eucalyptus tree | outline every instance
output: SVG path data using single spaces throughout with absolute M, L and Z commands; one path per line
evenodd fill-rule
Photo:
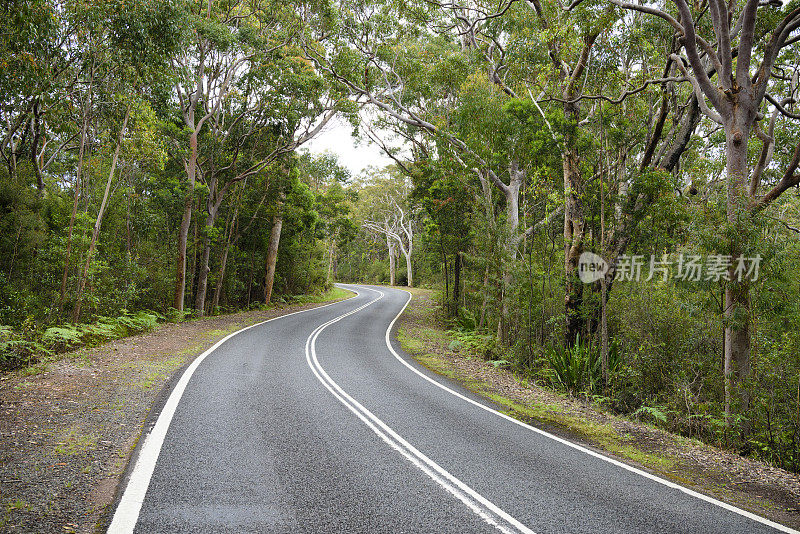
M 27 157 L 35 173 L 37 192 L 42 195 L 45 189 L 44 171 L 48 165 L 45 156 L 59 147 L 58 153 L 76 134 L 67 135 L 62 144 L 58 130 L 47 129 L 48 116 L 57 112 L 63 103 L 65 95 L 75 83 L 75 66 L 78 56 L 71 51 L 79 21 L 75 21 L 68 16 L 65 6 L 46 0 L 14 0 L 3 4 L 0 25 L 0 53 L 4 59 L 0 66 L 0 120 L 3 126 L 0 141 L 0 153 L 10 175 L 15 176 L 22 159 Z M 51 136 L 53 140 L 46 152 L 46 147 Z
M 413 286 L 413 270 L 412 255 L 414 251 L 414 233 L 415 223 L 413 211 L 408 201 L 412 188 L 411 180 L 395 169 L 387 168 L 380 173 L 369 178 L 367 183 L 358 191 L 361 210 L 362 226 L 369 231 L 379 235 L 384 239 L 388 250 L 390 285 L 396 285 L 396 259 L 399 251 L 406 260 L 407 286 Z
M 34 0 L 17 0 L 3 5 L 6 12 L 0 38 L 4 59 L 2 82 L 4 131 L 0 148 L 11 175 L 16 176 L 17 168 L 23 157 L 30 163 L 39 197 L 43 197 L 47 186 L 47 172 L 56 161 L 64 168 L 72 167 L 66 178 L 74 177 L 73 206 L 68 225 L 58 305 L 53 310 L 60 309 L 66 296 L 78 203 L 86 189 L 83 179 L 87 144 L 94 141 L 92 128 L 101 128 L 103 102 L 98 100 L 98 87 L 110 78 L 126 78 L 120 74 L 126 70 L 160 69 L 163 55 L 171 54 L 181 33 L 178 29 L 179 10 L 171 0 L 161 0 L 120 10 L 115 1 L 82 2 Z M 64 182 L 53 179 L 52 190 L 56 193 Z M 77 162 L 71 155 L 77 150 Z
M 421 132 L 436 140 L 431 158 L 447 155 L 457 161 L 464 170 L 490 188 L 498 188 L 505 200 L 503 244 L 509 258 L 513 258 L 518 244 L 519 196 L 529 162 L 516 159 L 513 150 L 514 141 L 502 138 L 505 133 L 493 129 L 481 132 L 478 124 L 496 121 L 504 128 L 508 126 L 507 116 L 489 113 L 468 117 L 456 117 L 455 110 L 462 86 L 471 87 L 486 77 L 483 56 L 457 35 L 448 24 L 449 11 L 441 12 L 424 8 L 407 9 L 379 2 L 341 4 L 338 39 L 329 39 L 324 46 L 306 48 L 308 56 L 317 66 L 349 90 L 357 102 L 374 107 L 397 125 L 396 132 L 413 141 L 415 132 Z M 503 267 L 505 285 L 510 285 L 511 264 Z M 486 147 L 488 138 L 492 147 L 500 147 L 500 156 Z M 509 310 L 506 302 L 503 315 L 507 317 Z M 506 328 L 501 320 L 499 332 Z M 488 92 L 495 91 L 489 83 Z
M 328 259 L 327 280 L 330 284 L 337 278 L 338 260 L 341 250 L 356 237 L 358 228 L 352 218 L 352 207 L 359 197 L 356 190 L 347 186 L 351 178 L 350 171 L 340 164 L 335 154 L 328 152 L 316 156 L 305 153 L 298 158 L 301 178 L 316 195 L 317 205 L 316 209 L 321 218 L 321 225 L 324 229 Z
M 724 369 L 726 380 L 726 413 L 730 415 L 730 389 L 738 386 L 741 413 L 746 413 L 751 402 L 743 382 L 750 375 L 751 341 L 750 280 L 735 273 L 740 259 L 756 252 L 753 218 L 788 189 L 800 184 L 800 142 L 790 141 L 795 153 L 784 166 L 777 182 L 762 184 L 776 144 L 774 133 L 775 120 L 766 120 L 770 115 L 788 120 L 800 120 L 800 115 L 786 108 L 797 97 L 797 44 L 800 39 L 800 8 L 795 4 L 765 3 L 754 0 L 725 2 L 710 0 L 707 6 L 710 25 L 702 21 L 706 8 L 701 11 L 684 0 L 673 0 L 669 6 L 630 3 L 619 0 L 611 0 L 616 6 L 657 17 L 675 31 L 681 49 L 671 57 L 692 89 L 704 116 L 722 127 L 725 135 L 724 150 L 726 177 L 726 196 L 728 253 L 730 261 L 725 292 L 725 346 Z M 751 163 L 748 150 L 752 136 L 761 140 L 761 153 L 755 165 Z M 742 426 L 743 435 L 748 435 L 747 423 Z
M 271 1 L 255 2 L 236 1 L 194 8 L 190 18 L 195 38 L 185 53 L 172 59 L 173 67 L 181 74 L 174 90 L 180 107 L 179 113 L 184 132 L 176 141 L 182 150 L 186 175 L 183 214 L 178 238 L 174 306 L 178 311 L 183 309 L 185 287 L 187 241 L 191 222 L 195 185 L 198 180 L 208 188 L 202 257 L 200 261 L 194 307 L 201 316 L 204 312 L 213 228 L 221 204 L 232 186 L 259 172 L 271 163 L 290 153 L 317 134 L 337 110 L 323 82 L 293 50 L 291 43 L 302 23 L 292 4 Z
M 119 12 L 115 11 L 116 3 L 104 7 L 110 11 L 108 26 L 99 31 L 104 44 L 93 51 L 93 66 L 97 72 L 96 93 L 98 118 L 108 123 L 108 136 L 117 140 L 111 142 L 113 147 L 108 175 L 92 230 L 83 268 L 79 273 L 78 284 L 72 316 L 73 322 L 80 322 L 82 299 L 97 245 L 102 224 L 127 132 L 129 121 L 133 114 L 136 130 L 135 140 L 146 146 L 142 138 L 152 132 L 146 132 L 152 125 L 152 111 L 142 95 L 148 95 L 148 87 L 170 82 L 169 63 L 165 58 L 175 53 L 182 41 L 182 30 L 179 24 L 180 11 L 169 2 L 141 5 Z M 136 155 L 138 151 L 129 147 L 127 151 L 130 155 Z M 122 160 L 129 159 L 126 153 Z
M 665 182 L 651 167 L 675 171 L 680 155 L 685 151 L 699 122 L 699 106 L 692 96 L 684 106 L 679 101 L 687 97 L 677 89 L 682 79 L 669 55 L 674 51 L 676 39 L 643 16 L 624 17 L 603 4 L 574 2 L 569 5 L 533 1 L 493 4 L 470 1 L 438 3 L 439 7 L 453 12 L 453 23 L 447 28 L 457 28 L 469 48 L 481 51 L 489 80 L 512 98 L 506 108 L 521 121 L 550 134 L 550 146 L 560 153 L 563 181 L 565 300 L 565 342 L 572 345 L 580 332 L 591 335 L 597 323 L 592 320 L 593 311 L 584 309 L 583 286 L 577 279 L 576 268 L 587 239 L 600 233 L 602 251 L 612 265 L 604 281 L 603 303 L 608 299 L 618 260 L 634 237 L 639 222 L 651 208 Z M 600 190 L 609 189 L 608 207 L 612 214 L 598 229 L 591 226 L 587 211 L 605 211 L 590 205 L 587 187 L 598 180 L 603 184 Z M 561 214 L 555 210 L 524 232 L 526 236 Z M 661 108 L 655 106 L 658 86 L 661 90 Z M 671 131 L 662 131 L 670 118 Z

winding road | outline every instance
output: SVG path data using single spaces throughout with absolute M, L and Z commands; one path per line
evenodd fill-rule
M 109 528 L 110 533 L 250 532 L 259 533 L 696 533 L 752 534 L 794 531 L 696 493 L 519 422 L 495 411 L 496 406 L 416 364 L 391 337 L 394 322 L 411 298 L 407 292 L 382 287 L 344 286 L 358 294 L 351 299 L 270 320 L 231 335 L 202 355 L 182 374 L 152 425 L 148 425 Z

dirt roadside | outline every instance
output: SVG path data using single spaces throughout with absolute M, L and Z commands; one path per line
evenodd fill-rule
M 101 516 L 112 501 L 116 487 L 140 435 L 145 418 L 170 377 L 221 338 L 244 327 L 288 313 L 320 306 L 320 302 L 212 317 L 176 324 L 162 324 L 154 331 L 63 355 L 51 363 L 0 376 L 0 532 L 19 533 L 93 533 Z M 327 302 L 340 299 L 343 291 L 328 293 Z
M 412 288 L 413 299 L 398 322 L 398 337 L 404 349 L 426 367 L 461 384 L 498 404 L 505 413 L 539 428 L 615 457 L 619 460 L 794 529 L 800 529 L 800 476 L 693 440 L 674 435 L 649 425 L 609 414 L 588 403 L 531 383 L 509 371 L 452 345 L 442 318 L 437 314 L 432 291 Z

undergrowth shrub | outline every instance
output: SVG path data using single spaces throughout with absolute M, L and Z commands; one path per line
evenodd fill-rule
M 450 321 L 451 328 L 446 332 L 452 340 L 449 347 L 452 350 L 462 350 L 474 354 L 491 361 L 505 361 L 504 355 L 502 349 L 498 345 L 496 337 L 492 334 L 484 333 L 476 331 L 476 321 L 474 316 L 466 309 L 462 307 L 456 311 L 454 316 Z
M 546 349 L 546 358 L 553 372 L 554 385 L 562 387 L 572 394 L 597 391 L 603 380 L 601 351 L 598 343 L 591 341 L 582 341 L 579 336 L 575 344 L 571 347 L 556 346 Z M 609 346 L 608 363 L 609 374 L 614 373 L 618 367 L 621 359 L 618 343 L 611 342 Z
M 11 369 L 32 364 L 44 357 L 74 349 L 83 346 L 93 346 L 114 339 L 152 330 L 161 321 L 165 319 L 163 315 L 147 310 L 143 310 L 132 313 L 126 312 L 118 318 L 99 317 L 96 323 L 88 324 L 65 324 L 48 328 L 43 332 L 29 331 L 24 333 L 18 332 L 7 326 L 0 326 L 0 368 Z
M 30 365 L 36 362 L 41 355 L 49 355 L 52 353 L 39 343 L 35 341 L 26 340 L 19 332 L 15 332 L 10 326 L 0 325 L 0 369 L 5 370 L 13 369 L 25 365 Z

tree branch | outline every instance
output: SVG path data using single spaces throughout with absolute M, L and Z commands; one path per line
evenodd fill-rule
M 694 22 L 688 5 L 685 0 L 673 0 L 679 11 L 681 18 L 683 29 L 683 36 L 682 43 L 689 59 L 689 63 L 694 73 L 696 81 L 693 85 L 708 97 L 715 109 L 721 113 L 728 113 L 724 110 L 719 93 L 716 88 L 712 85 L 700 58 L 697 47 L 697 37 L 694 28 Z M 698 99 L 701 103 L 701 107 L 705 107 L 704 112 L 709 108 L 705 105 L 703 99 L 698 94 Z M 681 60 L 678 67 L 688 76 Z M 720 114 L 714 114 L 719 118 Z M 708 116 L 713 118 L 713 114 Z
M 797 143 L 793 157 L 782 178 L 771 190 L 757 201 L 753 207 L 754 211 L 762 209 L 779 197 L 783 192 L 792 187 L 800 184 L 800 174 L 794 174 L 797 170 L 800 163 L 800 142 Z
M 671 56 L 680 70 L 684 73 L 685 77 L 689 80 L 693 87 L 696 98 L 701 110 L 710 118 L 719 124 L 723 124 L 723 118 L 720 114 L 708 107 L 706 102 L 704 93 L 697 78 L 689 73 L 685 66 L 681 57 L 673 53 Z M 701 71 L 706 80 L 709 80 L 704 70 Z

